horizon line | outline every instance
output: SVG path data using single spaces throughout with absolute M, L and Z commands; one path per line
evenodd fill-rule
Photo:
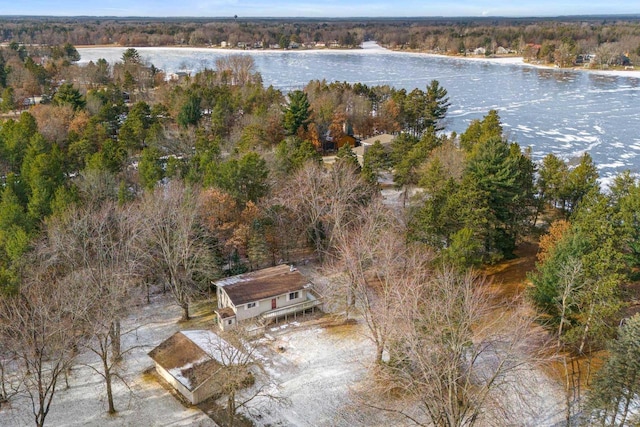
M 527 19 L 581 18 L 606 18 L 610 17 L 627 18 L 633 17 L 640 18 L 640 11 L 638 12 L 607 14 L 576 14 L 554 15 L 444 15 L 398 16 L 286 16 L 239 16 L 235 15 L 215 16 L 168 15 L 156 16 L 134 15 L 38 15 L 16 14 L 0 14 L 0 19 L 9 18 L 67 18 L 136 19 L 220 19 L 237 20 L 284 19 L 327 20 L 359 20 L 372 19 L 383 20 L 404 19 L 408 20 L 415 19 Z

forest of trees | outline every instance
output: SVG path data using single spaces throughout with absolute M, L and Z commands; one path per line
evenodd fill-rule
M 607 191 L 598 186 L 598 170 L 587 152 L 571 164 L 551 153 L 536 163 L 528 150 L 505 138 L 498 111 L 489 111 L 459 135 L 443 132 L 449 103 L 447 92 L 437 81 L 410 92 L 386 86 L 311 81 L 301 90 L 285 94 L 263 84 L 250 56 L 231 56 L 218 61 L 215 68 L 178 81 L 169 81 L 131 47 L 113 67 L 103 60 L 80 67 L 76 49 L 65 39 L 51 47 L 14 44 L 0 50 L 0 85 L 3 117 L 0 132 L 0 403 L 24 392 L 32 399 L 35 424 L 43 426 L 57 387 L 82 348 L 100 357 L 110 413 L 117 411 L 110 394 L 120 358 L 129 350 L 121 346 L 121 320 L 152 292 L 166 292 L 189 320 L 191 304 L 207 291 L 212 279 L 311 255 L 323 266 L 341 274 L 327 295 L 339 312 L 360 314 L 376 347 L 377 383 L 370 389 L 386 396 L 407 396 L 423 403 L 416 409 L 434 425 L 469 426 L 481 421 L 491 392 L 517 367 L 533 322 L 543 325 L 552 344 L 546 354 L 563 360 L 567 378 L 588 377 L 567 388 L 567 419 L 623 425 L 633 419 L 632 402 L 637 396 L 638 321 L 630 307 L 640 259 L 640 182 L 628 172 L 619 176 Z M 540 253 L 524 303 L 534 308 L 535 316 L 495 302 L 486 295 L 478 268 L 512 258 L 519 243 L 540 239 Z M 366 154 L 362 168 L 349 144 L 339 148 L 334 166 L 324 167 L 321 156 L 329 140 L 339 140 L 349 128 L 360 139 L 385 132 L 397 136 L 388 149 L 377 143 Z M 388 175 L 404 196 L 398 206 L 383 202 L 379 178 Z M 581 367 L 594 357 L 605 358 L 602 371 L 594 373 Z M 510 320 L 488 325 L 487 310 L 501 310 Z M 501 361 L 491 375 L 477 362 L 486 356 Z M 24 101 L 38 96 L 44 101 L 27 109 Z M 402 328 L 392 321 L 400 315 L 405 321 Z M 407 297 L 420 304 L 401 304 Z
M 563 67 L 574 65 L 579 56 L 592 55 L 599 57 L 597 65 L 613 65 L 628 61 L 633 64 L 640 64 L 640 18 L 636 16 L 578 16 L 557 18 L 454 18 L 372 19 L 295 19 L 221 18 L 198 19 L 120 18 L 64 18 L 8 17 L 0 18 L 0 42 L 36 45 L 83 45 L 114 44 L 130 47 L 153 46 L 220 46 L 223 41 L 230 47 L 267 48 L 274 46 L 285 48 L 292 46 L 309 47 L 319 43 L 325 47 L 357 48 L 363 41 L 374 40 L 384 46 L 395 49 L 407 49 L 461 55 L 483 47 L 485 55 L 495 54 L 499 47 L 529 59 L 558 64 Z

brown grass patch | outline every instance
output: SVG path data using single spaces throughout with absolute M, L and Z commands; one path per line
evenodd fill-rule
M 514 259 L 506 260 L 491 266 L 486 267 L 483 271 L 486 275 L 490 283 L 489 289 L 492 296 L 501 301 L 511 301 L 519 297 L 528 286 L 527 273 L 535 269 L 536 255 L 538 251 L 538 247 L 537 243 L 527 242 L 523 242 L 514 252 L 516 256 Z
M 341 324 L 335 323 L 330 323 L 323 326 L 326 331 L 333 336 L 344 337 L 353 336 L 358 328 L 358 323 L 352 319 L 348 319 Z
M 193 303 L 190 308 L 190 321 L 184 322 L 182 326 L 195 329 L 209 329 L 215 325 L 215 316 L 214 309 L 218 306 L 215 298 L 211 299 L 207 298 L 207 299 L 200 300 Z
M 594 352 L 589 355 L 575 358 L 571 361 L 568 357 L 566 363 L 566 368 L 568 372 L 565 369 L 565 364 L 563 355 L 551 356 L 551 362 L 547 365 L 545 370 L 550 377 L 555 379 L 566 387 L 567 377 L 567 373 L 569 376 L 569 382 L 573 381 L 575 387 L 579 386 L 583 393 L 589 389 L 593 381 L 595 373 L 597 373 L 604 363 L 607 358 L 607 352 L 603 350 L 604 351 Z

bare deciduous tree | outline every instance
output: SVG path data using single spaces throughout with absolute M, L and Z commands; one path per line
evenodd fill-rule
M 531 333 L 531 319 L 518 310 L 495 307 L 484 290 L 483 281 L 472 273 L 461 275 L 449 269 L 443 269 L 428 280 L 414 283 L 416 287 L 407 287 L 403 293 L 403 321 L 397 324 L 390 350 L 391 360 L 381 368 L 376 383 L 379 391 L 388 397 L 400 395 L 412 402 L 411 406 L 377 404 L 368 403 L 380 409 L 397 413 L 418 425 L 457 426 L 473 426 L 492 417 L 505 420 L 514 415 L 508 412 L 513 403 L 507 396 L 522 392 L 526 384 L 516 384 L 521 372 L 531 368 L 527 336 Z
M 10 401 L 12 397 L 18 394 L 20 385 L 19 378 L 14 374 L 15 364 L 15 357 L 10 350 L 7 344 L 2 342 L 6 337 L 3 336 L 0 326 L 0 408 L 6 403 Z
M 218 58 L 215 63 L 217 71 L 223 75 L 227 74 L 231 81 L 229 82 L 233 85 L 245 85 L 254 82 L 261 82 L 261 78 L 255 67 L 255 62 L 252 56 L 248 55 L 230 55 L 224 57 Z
M 384 205 L 381 200 L 375 200 L 369 205 L 361 208 L 354 217 L 354 226 L 337 232 L 336 262 L 330 267 L 343 273 L 326 290 L 326 296 L 332 302 L 345 302 L 344 308 L 347 316 L 352 308 L 361 315 L 367 327 L 368 335 L 376 347 L 376 363 L 381 363 L 394 325 L 401 318 L 398 304 L 402 299 L 402 294 L 408 286 L 416 286 L 415 280 L 425 280 L 428 269 L 425 265 L 433 258 L 429 252 L 415 247 L 408 247 L 403 237 L 402 226 L 391 210 Z M 341 303 L 336 308 L 341 309 Z
M 56 279 L 49 269 L 38 269 L 30 273 L 30 277 L 26 278 L 17 294 L 0 298 L 0 326 L 2 335 L 13 360 L 17 375 L 24 391 L 30 400 L 35 423 L 38 427 L 43 426 L 61 379 L 73 363 L 80 336 L 81 317 L 91 297 L 85 290 L 72 287 L 64 281 Z
M 199 215 L 202 211 L 200 206 L 201 200 L 196 189 L 185 186 L 182 182 L 174 181 L 165 186 L 157 188 L 154 192 L 147 195 L 143 201 L 142 208 L 146 224 L 147 248 L 150 264 L 155 265 L 158 274 L 163 274 L 174 300 L 183 310 L 182 320 L 190 320 L 189 307 L 194 296 L 208 286 L 209 280 L 216 276 L 218 270 Z
M 38 126 L 38 131 L 49 141 L 62 145 L 68 140 L 69 127 L 74 115 L 74 111 L 72 107 L 68 105 L 57 106 L 42 104 L 37 104 L 30 113 L 36 119 Z
M 280 191 L 274 198 L 275 202 L 287 207 L 292 214 L 298 226 L 308 231 L 315 247 L 316 254 L 322 259 L 326 253 L 331 251 L 335 247 L 337 237 L 354 219 L 353 215 L 358 206 L 364 205 L 369 198 L 371 189 L 348 164 L 338 162 L 329 170 L 314 162 L 309 162 L 289 181 L 290 185 Z
M 264 409 L 264 405 L 275 404 L 286 404 L 288 400 L 277 395 L 278 387 L 264 370 L 257 353 L 259 348 L 257 344 L 251 340 L 247 332 L 239 328 L 219 334 L 207 333 L 209 338 L 207 343 L 209 357 L 215 360 L 218 369 L 213 375 L 223 397 L 226 402 L 226 408 L 225 427 L 234 427 L 240 409 L 250 413 Z M 261 403 L 252 408 L 251 403 L 259 399 Z
M 121 320 L 140 294 L 135 287 L 135 283 L 141 270 L 141 257 L 137 249 L 141 236 L 140 214 L 131 206 L 118 207 L 114 202 L 106 201 L 101 207 L 71 208 L 62 216 L 50 220 L 47 225 L 47 250 L 50 262 L 72 287 L 83 288 L 91 295 L 91 303 L 80 315 L 83 322 L 85 340 L 82 345 L 99 357 L 101 364 L 99 369 L 89 364 L 105 381 L 109 413 L 115 413 L 116 409 L 113 401 L 112 382 L 114 378 L 119 378 L 117 368 L 124 352 L 132 351 L 132 347 L 123 352 L 121 345 Z

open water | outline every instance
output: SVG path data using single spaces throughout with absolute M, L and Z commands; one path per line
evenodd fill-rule
M 472 60 L 393 52 L 383 49 L 372 43 L 366 43 L 363 50 L 275 51 L 235 51 L 201 48 L 137 48 L 143 59 L 168 73 L 184 70 L 193 72 L 206 68 L 215 68 L 216 58 L 234 53 L 251 54 L 265 84 L 286 91 L 300 89 L 311 80 L 359 82 L 369 85 L 388 85 L 409 90 L 423 88 L 434 78 L 447 89 L 451 104 L 446 125 L 448 130 L 460 133 L 465 130 L 471 120 L 483 117 L 491 108 L 498 111 L 509 139 L 531 149 L 536 160 L 551 152 L 565 159 L 575 158 L 587 151 L 594 157 L 605 185 L 616 174 L 626 169 L 640 175 L 640 79 L 635 71 L 626 75 L 613 75 L 582 71 L 568 71 L 532 67 L 510 60 Z M 112 63 L 120 60 L 125 48 L 84 48 L 80 50 L 82 64 L 102 58 Z

